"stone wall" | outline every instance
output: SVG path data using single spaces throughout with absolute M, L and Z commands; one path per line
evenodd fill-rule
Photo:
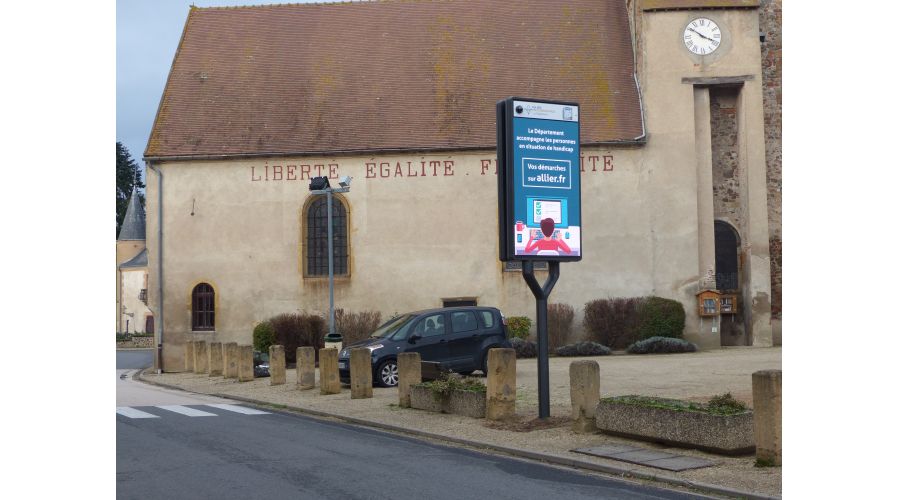
M 743 221 L 744 217 L 741 196 L 741 178 L 738 143 L 737 98 L 739 87 L 712 87 L 710 91 L 710 119 L 713 173 L 713 198 L 715 218 L 725 220 L 732 224 L 742 236 L 745 234 Z
M 781 50 L 782 0 L 761 0 L 759 11 L 760 30 L 766 39 L 761 43 L 762 61 L 762 76 L 766 151 L 770 249 L 771 261 L 772 319 L 780 321 L 782 304 L 781 288 L 782 246 L 781 226 L 782 200 L 782 146 L 781 141 L 782 119 L 781 115 L 782 103 L 782 57 Z

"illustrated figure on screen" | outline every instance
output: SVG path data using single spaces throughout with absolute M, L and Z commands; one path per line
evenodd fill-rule
M 543 238 L 535 240 L 533 234 L 529 239 L 526 245 L 525 252 L 528 253 L 534 250 L 538 250 L 538 255 L 552 255 L 556 254 L 571 253 L 570 247 L 561 239 L 554 239 L 559 235 L 554 235 L 555 224 L 552 218 L 546 218 L 540 221 L 541 232 L 544 234 Z

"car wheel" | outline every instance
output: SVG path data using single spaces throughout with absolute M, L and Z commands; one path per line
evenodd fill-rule
M 398 368 L 396 360 L 387 360 L 378 365 L 376 375 L 376 379 L 381 386 L 388 387 L 393 387 L 397 385 L 399 380 L 398 372 Z

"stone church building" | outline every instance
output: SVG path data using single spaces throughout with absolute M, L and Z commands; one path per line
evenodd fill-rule
M 687 312 L 686 338 L 706 348 L 723 345 L 767 346 L 780 342 L 781 255 L 780 0 L 596 0 L 499 2 L 487 0 L 386 1 L 190 9 L 144 154 L 148 166 L 146 240 L 150 302 L 162 344 L 162 369 L 181 370 L 184 341 L 194 339 L 250 343 L 254 324 L 282 312 L 327 312 L 328 296 L 325 198 L 309 194 L 310 178 L 353 176 L 350 192 L 335 197 L 335 304 L 348 311 L 379 310 L 384 315 L 465 302 L 498 307 L 506 316 L 534 315 L 534 299 L 515 264 L 498 261 L 495 103 L 510 96 L 578 102 L 581 116 L 582 261 L 564 264 L 550 301 L 574 306 L 579 333 L 584 303 L 594 299 L 656 295 L 682 301 Z M 708 289 L 730 297 L 729 308 L 704 317 L 698 298 Z

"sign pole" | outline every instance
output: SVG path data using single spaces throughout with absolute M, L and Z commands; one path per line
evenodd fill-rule
M 549 346 L 547 316 L 548 304 L 548 298 L 559 277 L 559 261 L 549 261 L 549 276 L 542 287 L 535 278 L 533 261 L 524 261 L 523 266 L 523 275 L 536 300 L 536 308 L 538 343 L 538 385 L 539 407 L 539 419 L 548 418 L 550 414 L 549 379 Z

